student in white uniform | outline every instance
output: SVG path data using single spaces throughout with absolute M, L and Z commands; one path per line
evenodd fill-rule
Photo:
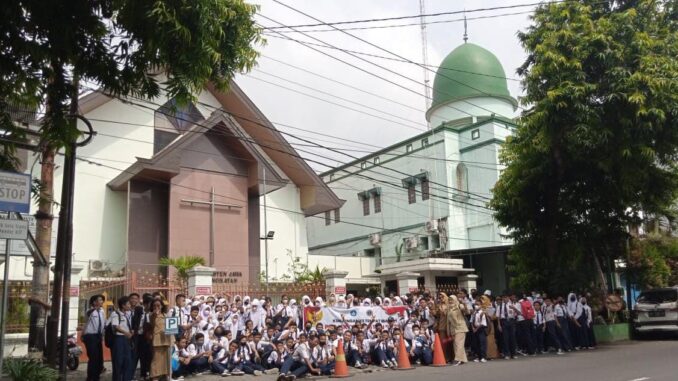
M 133 335 L 131 328 L 131 319 L 128 313 L 131 309 L 131 306 L 128 297 L 123 296 L 118 299 L 118 310 L 113 312 L 111 318 L 111 324 L 114 334 L 112 347 L 113 376 L 112 381 L 131 381 L 131 375 L 132 357 L 131 339 Z
M 88 358 L 87 371 L 87 381 L 99 381 L 103 368 L 103 347 L 102 343 L 105 324 L 105 316 L 102 306 L 105 299 L 103 295 L 94 295 L 89 300 L 89 308 L 85 314 L 87 323 L 86 323 L 83 331 L 82 340 L 86 348 Z
M 482 308 L 480 299 L 474 305 L 474 311 L 470 319 L 473 335 L 473 343 L 475 348 L 474 351 L 477 357 L 472 361 L 486 363 L 487 361 L 487 329 L 489 320 Z

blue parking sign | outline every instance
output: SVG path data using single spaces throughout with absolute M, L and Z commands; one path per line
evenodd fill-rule
M 177 317 L 166 317 L 165 320 L 165 328 L 164 330 L 166 335 L 177 335 L 179 332 L 179 318 Z

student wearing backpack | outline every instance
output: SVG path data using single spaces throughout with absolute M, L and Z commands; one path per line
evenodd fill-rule
M 532 356 L 535 355 L 535 349 L 534 336 L 535 336 L 533 320 L 535 316 L 535 311 L 532 302 L 529 297 L 524 296 L 520 301 L 520 313 L 517 318 L 517 334 L 520 339 L 520 345 L 523 351 Z
M 104 299 L 103 295 L 94 295 L 89 300 L 89 308 L 85 315 L 87 323 L 86 323 L 83 331 L 82 340 L 86 348 L 88 358 L 87 371 L 87 381 L 99 381 L 103 368 L 103 336 L 105 324 L 104 312 L 102 306 Z
M 113 374 L 112 381 L 131 381 L 132 353 L 131 340 L 133 336 L 133 332 L 131 328 L 131 319 L 128 313 L 131 309 L 131 305 L 127 296 L 122 296 L 117 300 L 118 310 L 113 312 L 111 318 L 110 326 L 113 333 L 111 350 L 112 349 Z

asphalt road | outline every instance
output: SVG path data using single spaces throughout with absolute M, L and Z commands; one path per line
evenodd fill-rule
M 448 381 L 452 380 L 475 381 L 652 381 L 678 381 L 678 339 L 654 341 L 635 341 L 601 346 L 596 349 L 568 353 L 559 357 L 554 354 L 531 357 L 523 357 L 513 360 L 494 360 L 484 364 L 472 362 L 458 367 L 421 367 L 408 371 L 383 370 L 379 368 L 370 368 L 370 373 L 356 373 L 348 380 L 355 381 Z M 220 379 L 232 381 L 275 381 L 275 376 L 263 376 L 257 377 L 249 376 L 222 378 L 213 374 L 190 378 L 185 381 L 214 381 Z M 69 372 L 69 380 L 84 380 L 86 364 L 82 364 L 76 372 Z M 102 381 L 111 380 L 110 363 L 105 366 L 110 370 L 102 376 Z M 310 381 L 323 378 L 321 377 L 306 378 Z

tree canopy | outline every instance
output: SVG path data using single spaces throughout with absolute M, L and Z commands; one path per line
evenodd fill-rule
M 661 213 L 673 204 L 678 184 L 678 175 L 675 162 L 678 149 L 678 6 L 676 0 L 599 1 L 582 0 L 540 5 L 532 17 L 532 25 L 518 36 L 528 58 L 518 70 L 525 88 L 524 107 L 516 133 L 504 145 L 500 159 L 506 167 L 495 186 L 491 205 L 496 211 L 496 218 L 515 242 L 511 256 L 518 285 L 556 291 L 589 286 L 590 274 L 600 273 L 624 252 L 628 225 L 639 223 L 643 214 Z
M 23 131 L 14 129 L 7 110 L 13 107 L 36 109 L 46 103 L 43 130 L 43 140 L 58 147 L 64 146 L 78 135 L 73 124 L 67 122 L 67 105 L 72 92 L 74 74 L 81 81 L 111 94 L 153 98 L 164 88 L 170 96 L 182 101 L 192 99 L 210 80 L 217 88 L 225 89 L 236 72 L 250 70 L 258 55 L 253 46 L 263 41 L 253 19 L 257 7 L 240 0 L 174 0 L 170 1 L 102 0 L 45 1 L 21 0 L 8 2 L 0 8 L 0 92 L 0 128 L 20 136 Z M 3 161 L 12 164 L 13 147 L 7 145 Z

